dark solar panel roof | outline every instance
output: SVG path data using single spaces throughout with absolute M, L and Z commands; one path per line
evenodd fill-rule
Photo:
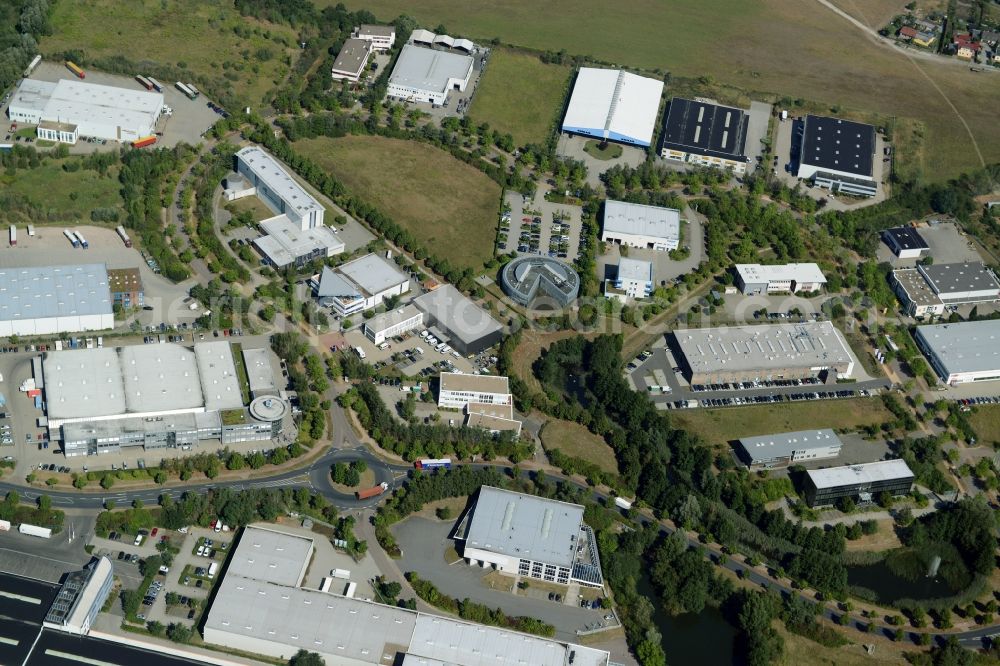
M 886 238 L 891 240 L 894 245 L 903 250 L 918 249 L 928 249 L 929 247 L 925 240 L 919 234 L 916 229 L 910 226 L 904 226 L 887 229 L 883 232 Z
M 873 157 L 875 142 L 875 130 L 873 126 L 841 119 L 810 115 L 806 117 L 801 155 L 801 163 L 829 170 L 850 173 L 860 176 L 871 177 L 873 172 Z
M 740 109 L 674 97 L 671 101 L 666 120 L 663 147 L 681 151 L 726 159 L 745 159 L 745 146 L 748 115 Z

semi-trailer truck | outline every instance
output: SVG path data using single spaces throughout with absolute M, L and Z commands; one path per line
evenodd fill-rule
M 80 245 L 83 249 L 89 249 L 89 243 L 82 235 L 79 231 L 75 231 L 74 233 L 77 238 Z
M 9 243 L 11 247 L 17 246 L 17 240 L 16 225 L 11 224 L 9 228 Z
M 79 242 L 73 232 L 69 230 L 64 230 L 64 235 L 71 243 L 74 248 L 79 247 Z
M 152 85 L 155 91 L 163 93 L 165 87 L 153 77 L 148 77 L 148 80 Z
M 153 90 L 153 86 L 150 80 L 145 77 L 141 75 L 135 75 L 135 80 L 147 90 Z
M 132 145 L 133 148 L 141 148 L 155 144 L 158 138 L 154 135 L 148 135 L 150 136 L 143 137 L 133 142 Z
M 116 232 L 124 243 L 125 247 L 130 248 L 132 247 L 132 242 L 125 229 L 123 225 L 119 225 L 116 229 Z
M 452 464 L 451 458 L 443 458 L 441 459 L 422 459 L 415 462 L 414 465 L 416 469 L 432 469 L 441 468 L 450 469 Z
M 219 566 L 217 562 L 212 562 L 209 567 L 207 574 L 208 579 L 214 579 L 215 576 L 218 570 Z
M 76 76 L 81 79 L 85 78 L 85 71 L 73 62 L 68 60 L 65 62 L 65 66 Z
M 193 90 L 183 83 L 178 81 L 179 82 L 175 82 L 175 87 L 186 96 L 190 99 L 193 100 L 198 97 L 198 93 Z
M 24 72 L 23 76 L 28 77 L 42 60 L 42 55 L 36 55 L 31 61 L 28 66 Z
M 616 497 L 614 501 L 615 505 L 620 508 L 626 510 L 631 509 L 633 502 L 621 497 Z
M 378 496 L 388 490 L 388 485 L 385 481 L 378 485 L 368 489 L 359 491 L 356 492 L 356 498 L 360 500 L 367 499 Z
M 27 232 L 29 237 L 34 237 L 35 235 L 35 230 L 33 225 L 29 224 L 28 226 L 27 224 Z
M 20 533 L 43 538 L 51 538 L 52 529 L 25 523 L 21 523 L 17 529 Z

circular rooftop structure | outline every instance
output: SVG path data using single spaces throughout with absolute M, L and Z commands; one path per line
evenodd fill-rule
M 537 299 L 547 298 L 563 308 L 578 297 L 580 283 L 579 276 L 569 264 L 551 257 L 537 256 L 523 256 L 514 259 L 505 266 L 501 273 L 501 285 L 504 292 L 517 303 L 527 306 Z
M 249 409 L 251 416 L 259 421 L 270 422 L 278 421 L 284 418 L 290 411 L 290 407 L 286 401 L 276 396 L 261 396 L 253 400 L 250 405 Z

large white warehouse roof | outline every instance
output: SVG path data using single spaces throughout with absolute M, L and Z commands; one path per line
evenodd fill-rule
M 264 183 L 289 207 L 294 208 L 298 217 L 304 217 L 311 211 L 325 211 L 322 205 L 303 188 L 285 169 L 274 157 L 258 146 L 253 145 L 245 147 L 236 153 L 237 158 Z
M 163 106 L 163 97 L 161 93 L 102 85 L 64 78 L 55 84 L 28 79 L 22 83 L 10 102 L 15 114 L 31 110 L 43 120 L 58 122 L 128 128 L 151 132 Z
M 680 213 L 676 209 L 610 200 L 606 201 L 603 222 L 603 230 L 605 234 L 644 236 L 663 239 L 675 244 L 680 240 Z
M 562 131 L 647 146 L 651 144 L 664 85 L 662 81 L 639 76 L 620 70 L 580 68 L 562 126 Z
M 426 48 L 412 44 L 405 44 L 399 56 L 389 81 L 393 85 L 425 91 L 429 93 L 440 93 L 448 90 L 450 82 L 459 81 L 467 81 L 473 66 L 473 58 L 467 55 Z
M 102 264 L 81 264 L 59 266 L 4 268 L 0 270 L 0 321 L 18 321 L 49 318 L 113 314 L 106 266 Z

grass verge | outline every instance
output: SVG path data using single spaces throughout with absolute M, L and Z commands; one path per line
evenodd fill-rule
M 547 422 L 540 433 L 541 441 L 545 450 L 558 449 L 565 455 L 582 459 L 596 465 L 606 472 L 617 474 L 618 470 L 613 449 L 600 437 L 590 432 L 585 426 L 569 421 L 554 420 Z

